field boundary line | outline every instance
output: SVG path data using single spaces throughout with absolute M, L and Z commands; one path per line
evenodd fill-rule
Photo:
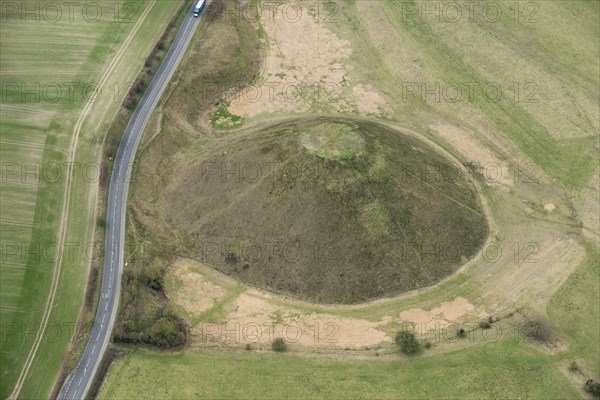
M 16 400 L 18 397 L 26 377 L 32 364 L 44 334 L 52 308 L 58 284 L 62 262 L 62 249 L 66 233 L 65 227 L 68 219 L 68 210 L 70 202 L 71 186 L 73 171 L 73 162 L 81 128 L 89 113 L 94 103 L 92 98 L 88 100 L 74 127 L 73 134 L 70 143 L 68 153 L 68 177 L 63 198 L 63 205 L 61 213 L 61 221 L 59 225 L 59 239 L 57 245 L 57 255 L 52 277 L 51 289 L 44 310 L 42 320 L 32 347 L 9 399 Z M 106 82 L 125 52 L 137 32 L 157 0 L 150 0 L 141 16 L 131 30 L 123 43 L 104 72 L 98 85 L 99 88 Z

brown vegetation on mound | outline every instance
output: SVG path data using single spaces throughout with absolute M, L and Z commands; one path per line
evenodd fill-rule
M 171 232 L 157 239 L 170 240 L 176 238 L 178 255 L 194 258 L 247 283 L 318 302 L 333 303 L 353 303 L 433 284 L 454 271 L 475 253 L 484 241 L 487 230 L 479 199 L 470 182 L 454 170 L 449 161 L 417 140 L 377 124 L 362 122 L 346 124 L 341 120 L 317 119 L 298 120 L 264 129 L 260 132 L 221 139 L 208 148 L 198 147 L 192 152 L 185 147 L 161 155 L 168 167 L 146 164 L 147 169 L 139 177 L 136 207 L 144 222 L 155 232 Z M 323 133 L 304 141 L 306 135 L 314 131 Z M 160 140 L 151 146 L 157 151 Z

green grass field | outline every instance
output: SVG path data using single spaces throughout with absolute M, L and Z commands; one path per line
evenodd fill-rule
M 140 350 L 135 351 L 116 362 L 99 396 L 102 399 L 173 398 L 248 399 L 252 398 L 271 399 L 373 399 L 425 399 L 440 398 L 451 399 L 512 398 L 535 399 L 574 399 L 578 395 L 565 379 L 543 355 L 521 344 L 505 340 L 497 343 L 486 343 L 470 349 L 435 356 L 418 358 L 398 358 L 391 360 L 352 360 L 308 358 L 286 354 L 220 353 L 188 353 L 173 355 L 150 353 Z
M 56 278 L 56 292 L 46 331 L 29 369 L 21 391 L 22 398 L 47 397 L 67 351 L 81 308 L 89 269 L 95 221 L 99 158 L 105 132 L 126 93 L 126 85 L 133 80 L 176 7 L 175 2 L 156 2 L 147 16 L 143 14 L 149 1 L 130 2 L 95 3 L 101 10 L 96 22 L 79 7 L 74 8 L 71 22 L 65 8 L 59 22 L 49 23 L 43 19 L 53 14 L 40 8 L 40 3 L 13 3 L 38 10 L 38 20 L 22 19 L 19 12 L 3 6 L 0 47 L 2 51 L 0 66 L 2 85 L 1 153 L 3 165 L 0 200 L 2 211 L 0 219 L 2 250 L 0 289 L 2 336 L 0 354 L 2 358 L 0 395 L 4 398 L 10 395 L 24 366 L 39 329 L 57 268 L 56 250 L 66 187 L 69 147 L 73 141 L 75 152 L 73 174 L 60 273 Z M 105 81 L 101 77 L 138 21 L 144 15 L 144 19 Z M 91 103 L 85 118 L 81 116 L 94 87 L 87 84 L 100 84 L 101 92 Z M 75 124 L 80 117 L 83 124 L 74 143 Z M 21 83 L 32 93 L 22 95 Z M 74 88 L 70 95 L 68 85 Z
M 568 342 L 570 347 L 569 352 L 572 359 L 581 358 L 586 361 L 586 365 L 593 374 L 600 375 L 600 331 L 597 326 L 600 319 L 600 278 L 599 249 L 594 243 L 586 243 L 586 258 L 568 280 L 553 297 L 548 306 L 548 314 L 551 320 L 557 327 L 559 332 Z

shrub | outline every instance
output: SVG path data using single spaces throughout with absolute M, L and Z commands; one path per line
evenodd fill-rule
M 406 354 L 414 354 L 418 352 L 420 348 L 420 344 L 416 338 L 414 332 L 400 331 L 396 336 L 395 341 L 400 348 L 401 351 Z
M 576 361 L 572 361 L 569 366 L 569 371 L 574 372 L 579 371 L 579 367 Z
M 130 96 L 128 96 L 123 104 L 126 109 L 131 110 L 133 109 L 136 103 L 134 99 Z
M 250 345 L 249 343 L 245 345 L 245 350 L 248 350 L 249 351 L 253 349 L 251 343 Z
M 233 252 L 228 252 L 225 257 L 225 263 L 228 264 L 237 264 L 239 260 L 238 256 Z
M 272 343 L 272 347 L 273 351 L 279 352 L 283 352 L 287 351 L 287 345 L 284 339 L 282 338 L 276 338 Z
M 461 338 L 464 338 L 466 335 L 466 331 L 462 328 L 460 328 L 457 332 L 457 336 Z
M 594 382 L 594 380 L 590 379 L 586 381 L 585 386 L 585 390 L 593 395 L 597 397 L 600 397 L 600 382 Z
M 423 345 L 424 348 L 426 349 L 430 349 L 432 346 L 431 342 L 427 341 L 425 341 Z
M 541 342 L 546 342 L 550 341 L 554 337 L 553 332 L 549 322 L 541 317 L 536 318 L 528 321 L 523 325 L 522 331 L 526 338 L 536 341 Z
M 167 317 L 162 317 L 155 322 L 150 329 L 148 335 L 147 342 L 154 345 L 165 348 L 178 347 L 184 344 L 186 339 L 185 327 L 181 321 L 179 321 L 171 316 L 165 316 Z
M 482 329 L 490 329 L 491 327 L 491 323 L 487 321 L 482 321 L 479 323 L 479 327 Z M 490 318 L 491 320 L 491 317 Z
M 150 265 L 146 266 L 143 270 L 141 276 L 143 283 L 147 286 L 154 290 L 161 290 L 163 286 L 164 280 L 164 270 L 162 265 L 162 261 L 157 257 L 153 259 Z

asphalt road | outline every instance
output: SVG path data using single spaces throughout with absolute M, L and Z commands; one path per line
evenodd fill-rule
M 111 177 L 108 200 L 103 277 L 100 299 L 91 335 L 80 360 L 77 366 L 65 381 L 58 396 L 59 399 L 83 399 L 87 395 L 104 353 L 108 345 L 118 308 L 121 278 L 123 267 L 123 255 L 125 235 L 126 205 L 130 175 L 137 147 L 145 127 L 154 109 L 182 58 L 198 25 L 201 18 L 194 18 L 190 8 L 163 62 L 139 103 L 131 118 L 117 152 Z

